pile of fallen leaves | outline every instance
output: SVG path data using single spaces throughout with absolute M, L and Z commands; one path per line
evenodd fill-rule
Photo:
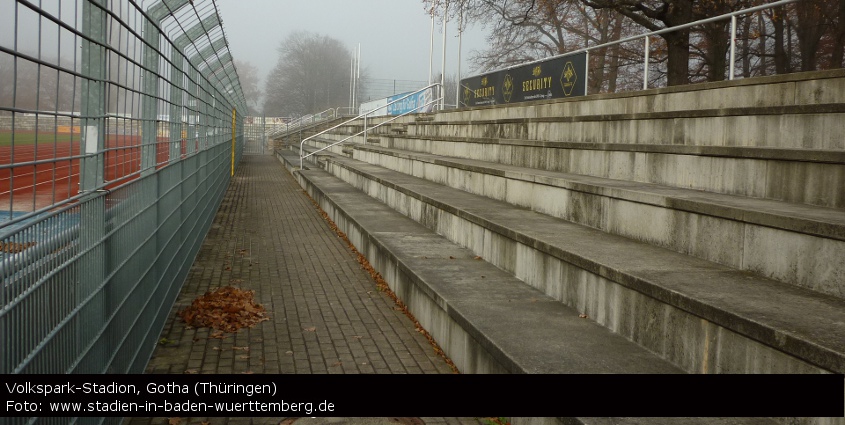
M 183 321 L 189 325 L 196 327 L 208 327 L 225 332 L 235 332 L 244 327 L 252 327 L 261 322 L 268 320 L 265 308 L 254 300 L 254 291 L 240 289 L 229 285 L 209 292 L 194 300 L 190 306 L 178 312 Z

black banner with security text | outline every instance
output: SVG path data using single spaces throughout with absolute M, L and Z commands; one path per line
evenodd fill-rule
M 539 100 L 584 96 L 586 92 L 586 52 L 564 56 L 463 79 L 461 81 L 462 88 L 461 93 L 460 106 L 474 106 L 497 105 Z

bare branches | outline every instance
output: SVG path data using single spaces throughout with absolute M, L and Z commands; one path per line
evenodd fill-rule
M 304 32 L 295 32 L 286 38 L 278 48 L 280 56 L 278 63 L 268 77 L 266 85 L 266 99 L 264 105 L 265 113 L 277 116 L 299 116 L 310 113 L 320 112 L 326 109 L 348 103 L 349 85 L 349 72 L 351 61 L 351 55 L 348 49 L 338 40 L 325 36 Z

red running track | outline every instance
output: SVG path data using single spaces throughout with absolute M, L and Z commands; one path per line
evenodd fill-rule
M 0 146 L 0 166 L 14 165 L 10 168 L 0 169 L 0 210 L 33 211 L 67 199 L 78 193 L 80 169 L 80 146 L 78 140 L 71 142 L 51 142 L 11 146 Z M 141 159 L 140 136 L 110 135 L 107 141 L 107 150 L 105 154 L 105 180 L 112 183 L 106 188 L 112 188 L 138 177 Z M 156 148 L 156 161 L 160 168 L 166 163 L 169 153 L 169 143 L 167 139 L 159 138 Z M 40 164 L 13 165 L 35 161 L 48 161 Z M 185 143 L 181 143 L 183 156 L 185 151 Z

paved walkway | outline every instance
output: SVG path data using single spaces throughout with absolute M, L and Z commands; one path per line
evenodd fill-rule
M 395 374 L 454 373 L 447 361 L 438 355 L 429 341 L 386 293 L 379 290 L 368 272 L 363 269 L 350 247 L 333 231 L 304 191 L 274 157 L 245 155 L 171 313 L 147 369 L 148 373 L 362 374 L 382 373 Z M 210 329 L 186 327 L 176 313 L 209 290 L 230 285 L 255 291 L 256 301 L 266 307 L 270 320 L 221 339 L 214 338 Z M 477 424 L 485 422 L 476 418 L 362 418 L 353 420 L 334 419 L 332 423 L 363 424 Z M 188 418 L 180 423 L 296 423 L 297 419 L 275 418 Z M 125 422 L 132 424 L 167 423 L 163 418 L 151 419 L 134 418 Z

